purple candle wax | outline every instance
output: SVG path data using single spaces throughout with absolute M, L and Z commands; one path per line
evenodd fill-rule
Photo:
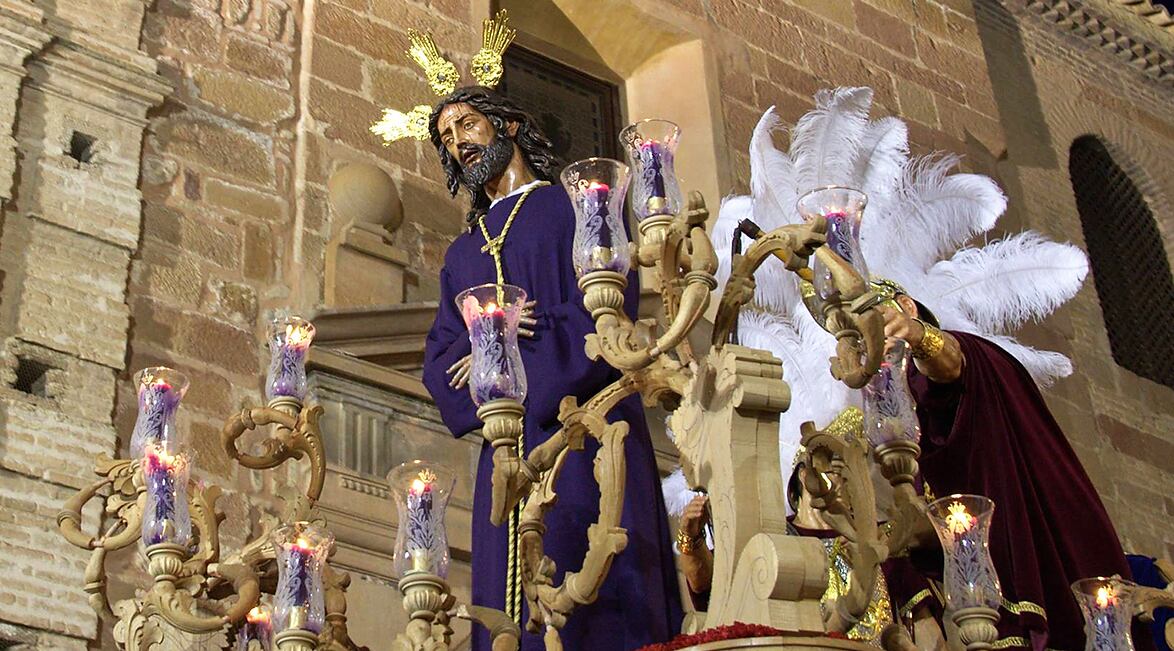
M 651 185 L 647 194 L 651 197 L 666 198 L 666 192 L 663 171 L 665 162 L 664 158 L 667 153 L 660 142 L 655 140 L 645 140 L 639 144 L 639 152 L 645 171 L 643 180 Z
M 850 216 L 843 212 L 829 212 L 824 215 L 827 222 L 827 246 L 834 252 L 850 264 L 854 262 L 854 253 L 856 236 Z
M 177 530 L 176 521 L 176 495 L 175 458 L 163 452 L 147 451 L 144 467 L 144 479 L 155 510 L 150 515 L 157 524 L 144 542 L 147 546 L 161 543 L 180 542 L 175 540 Z
M 493 303 L 489 303 L 484 308 L 481 315 L 473 320 L 471 326 L 472 343 L 476 349 L 474 357 L 475 362 L 470 385 L 479 404 L 493 400 L 505 398 L 518 399 L 518 393 L 509 363 L 509 357 L 506 353 L 507 326 L 505 310 Z
M 280 348 L 280 359 L 275 368 L 275 374 L 271 386 L 271 393 L 273 397 L 280 396 L 288 396 L 302 399 L 304 391 L 304 370 L 305 358 L 308 347 L 292 344 L 288 344 Z
M 132 454 L 139 456 L 148 444 L 166 448 L 169 425 L 174 419 L 175 413 L 182 398 L 182 394 L 161 378 L 140 385 L 138 396 L 139 411 L 132 437 Z

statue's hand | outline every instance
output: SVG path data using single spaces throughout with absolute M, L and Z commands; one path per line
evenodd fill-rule
M 447 369 L 446 373 L 452 376 L 450 380 L 450 387 L 456 389 L 460 389 L 467 385 L 471 370 L 471 354 L 465 356 Z
M 519 322 L 519 327 L 518 331 L 521 336 L 528 338 L 534 338 L 534 329 L 538 323 L 534 317 L 534 312 L 536 305 L 536 301 L 529 301 L 523 305 L 522 313 Z

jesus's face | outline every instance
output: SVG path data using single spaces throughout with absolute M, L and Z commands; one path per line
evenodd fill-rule
M 480 191 L 486 183 L 502 175 L 508 166 L 514 154 L 514 142 L 505 134 L 499 132 L 487 117 L 466 103 L 455 103 L 444 107 L 437 118 L 437 128 L 443 145 L 459 166 L 462 184 L 474 191 Z

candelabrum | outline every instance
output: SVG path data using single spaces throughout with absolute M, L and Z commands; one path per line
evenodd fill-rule
M 823 632 L 817 603 L 826 583 L 826 565 L 806 567 L 820 543 L 785 536 L 776 443 L 757 455 L 753 451 L 790 403 L 779 361 L 766 353 L 726 343 L 742 306 L 753 297 L 755 270 L 771 256 L 808 280 L 813 257 L 825 276 L 822 295 L 812 303 L 839 340 L 831 372 L 851 387 L 862 387 L 881 365 L 884 349 L 883 323 L 865 276 L 825 246 L 828 220 L 816 220 L 763 233 L 745 254 L 734 258 L 732 275 L 719 301 L 709 351 L 695 351 L 687 339 L 711 305 L 717 260 L 704 226 L 709 214 L 699 193 L 684 203 L 672 165 L 681 130 L 670 122 L 652 119 L 631 125 L 620 134 L 632 167 L 607 159 L 589 159 L 569 165 L 560 177 L 576 214 L 574 262 L 585 307 L 595 321 L 595 332 L 586 336 L 585 353 L 621 371 L 622 376 L 583 403 L 568 395 L 560 408 L 561 429 L 526 454 L 517 440 L 522 432 L 524 369 L 507 361 L 516 357 L 516 318 L 486 316 L 518 302 L 516 287 L 475 288 L 458 300 L 471 334 L 474 368 L 490 349 L 496 355 L 484 380 L 470 376 L 470 390 L 484 422 L 483 436 L 495 447 L 491 520 L 498 524 L 525 498 L 518 524 L 528 631 L 544 634 L 547 649 L 561 649 L 560 630 L 576 607 L 594 602 L 614 557 L 626 547 L 627 533 L 620 525 L 626 471 L 623 449 L 628 423 L 609 423 L 606 416 L 621 400 L 639 392 L 647 405 L 661 405 L 673 411 L 672 425 L 689 482 L 718 497 L 712 505 L 717 546 L 711 611 L 694 621 L 710 625 L 744 622 L 780 624 L 780 617 L 808 632 Z M 600 490 L 599 519 L 588 528 L 588 547 L 580 569 L 555 582 L 556 564 L 543 553 L 544 515 L 555 506 L 557 480 L 568 454 L 581 453 L 587 437 L 596 439 L 595 476 Z M 664 312 L 659 318 L 632 322 L 623 311 L 627 274 L 633 265 L 652 269 Z M 638 221 L 638 242 L 629 243 L 622 212 L 626 196 Z M 751 471 L 733 473 L 734 454 Z M 881 556 L 865 553 L 862 564 Z
M 312 538 L 319 560 L 314 566 L 315 614 L 312 628 L 300 610 L 292 616 L 279 598 L 276 614 L 262 600 L 263 592 L 274 592 L 273 580 L 289 582 L 282 567 L 297 567 L 279 562 L 280 546 L 273 537 L 280 520 L 267 516 L 259 534 L 234 554 L 222 554 L 218 528 L 224 516 L 216 508 L 221 488 L 192 481 L 189 475 L 194 459 L 174 419 L 188 385 L 183 373 L 167 368 L 148 368 L 137 375 L 139 415 L 131 439 L 129 460 L 98 455 L 95 471 L 99 478 L 70 499 L 56 518 L 61 533 L 71 544 L 92 551 L 83 586 L 98 614 L 115 615 L 114 637 L 119 649 L 182 649 L 198 643 L 204 648 L 228 648 L 231 636 L 239 649 L 270 648 L 276 623 L 276 647 L 285 651 L 311 649 L 338 651 L 356 649 L 347 634 L 345 590 L 350 577 L 329 567 L 324 558 L 330 549 L 323 536 Z M 296 317 L 279 315 L 269 331 L 273 362 L 267 384 L 269 401 L 266 407 L 245 409 L 226 420 L 220 440 L 228 456 L 249 469 L 272 469 L 292 459 L 309 460 L 310 482 L 302 493 L 289 500 L 280 521 L 299 531 L 314 527 L 307 521 L 319 519 L 313 508 L 322 491 L 325 466 L 317 406 L 303 404 L 305 393 L 304 355 L 313 335 L 313 325 Z M 105 596 L 107 556 L 139 543 L 154 583 L 136 599 L 121 600 L 111 608 Z M 82 513 L 87 502 L 101 498 L 108 522 L 96 535 L 84 532 Z M 256 455 L 238 450 L 237 440 L 248 431 L 268 429 Z M 281 640 L 291 629 L 299 629 L 298 640 Z

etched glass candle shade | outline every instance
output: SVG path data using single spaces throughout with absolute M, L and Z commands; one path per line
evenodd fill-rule
M 188 482 L 190 474 L 191 457 L 184 453 L 170 453 L 158 445 L 148 444 L 140 458 L 140 463 L 145 489 L 145 502 L 142 516 L 141 537 L 144 547 L 162 544 L 173 544 L 186 548 L 192 540 L 192 529 L 188 499 Z
M 400 578 L 409 573 L 427 573 L 446 578 L 450 559 L 445 523 L 446 507 L 455 484 L 455 474 L 444 465 L 417 460 L 403 463 L 392 470 L 388 476 L 388 484 L 398 512 L 398 523 L 394 551 L 394 570 Z
M 903 340 L 895 338 L 887 338 L 884 358 L 877 372 L 862 390 L 864 405 L 864 428 L 869 441 L 875 448 L 897 441 L 909 441 L 917 444 L 920 438 L 920 430 L 913 399 L 907 381 L 907 372 L 910 356 L 908 344 Z
M 274 532 L 273 539 L 277 555 L 278 585 L 275 594 L 273 618 L 274 631 L 301 630 L 320 632 L 325 621 L 325 605 L 323 579 L 325 561 L 333 544 L 333 535 L 328 531 L 306 522 L 297 522 L 280 528 Z
M 1133 590 L 1137 584 L 1115 577 L 1094 577 L 1075 581 L 1071 587 L 1085 618 L 1086 651 L 1134 651 L 1130 629 L 1133 611 Z
M 674 160 L 681 133 L 680 128 L 669 120 L 650 119 L 637 122 L 625 128 L 620 134 L 620 141 L 626 152 L 633 171 L 631 206 L 639 221 L 658 215 L 674 215 L 680 212 L 682 204 L 681 192 L 674 166 Z
M 494 400 L 505 399 L 523 402 L 527 392 L 527 381 L 517 341 L 519 323 L 526 300 L 526 294 L 521 288 L 510 285 L 487 284 L 467 289 L 456 296 L 456 302 L 468 329 L 471 346 L 471 368 L 468 382 L 473 402 L 478 406 Z
M 561 179 L 571 201 L 576 216 L 576 225 L 573 246 L 573 262 L 577 277 L 596 271 L 612 271 L 626 276 L 630 268 L 629 241 L 624 227 L 623 204 L 629 181 L 629 167 L 617 161 L 604 158 L 590 158 L 569 165 L 562 173 Z
M 315 332 L 314 326 L 308 321 L 296 316 L 279 313 L 270 326 L 268 336 L 271 359 L 266 385 L 266 396 L 269 401 L 279 398 L 287 398 L 299 401 L 304 399 L 307 388 L 307 380 L 305 367 L 306 355 Z
M 130 453 L 133 458 L 141 458 L 148 446 L 172 454 L 179 452 L 181 443 L 176 424 L 176 413 L 189 385 L 188 379 L 183 373 L 167 367 L 152 367 L 143 369 L 136 375 L 138 412 L 130 444 Z
M 797 209 L 804 219 L 809 221 L 821 219 L 826 221 L 827 248 L 850 264 L 867 283 L 870 277 L 861 250 L 859 235 L 861 222 L 867 198 L 863 192 L 848 187 L 832 186 L 808 192 L 798 200 Z M 813 258 L 814 286 L 820 297 L 826 299 L 831 295 L 833 288 L 829 271 L 818 258 Z
M 947 606 L 954 611 L 976 607 L 999 608 L 1002 597 L 1000 584 L 989 553 L 989 530 L 994 508 L 994 502 L 984 496 L 955 494 L 938 499 L 927 506 L 927 512 L 941 542 L 945 558 L 944 578 Z

